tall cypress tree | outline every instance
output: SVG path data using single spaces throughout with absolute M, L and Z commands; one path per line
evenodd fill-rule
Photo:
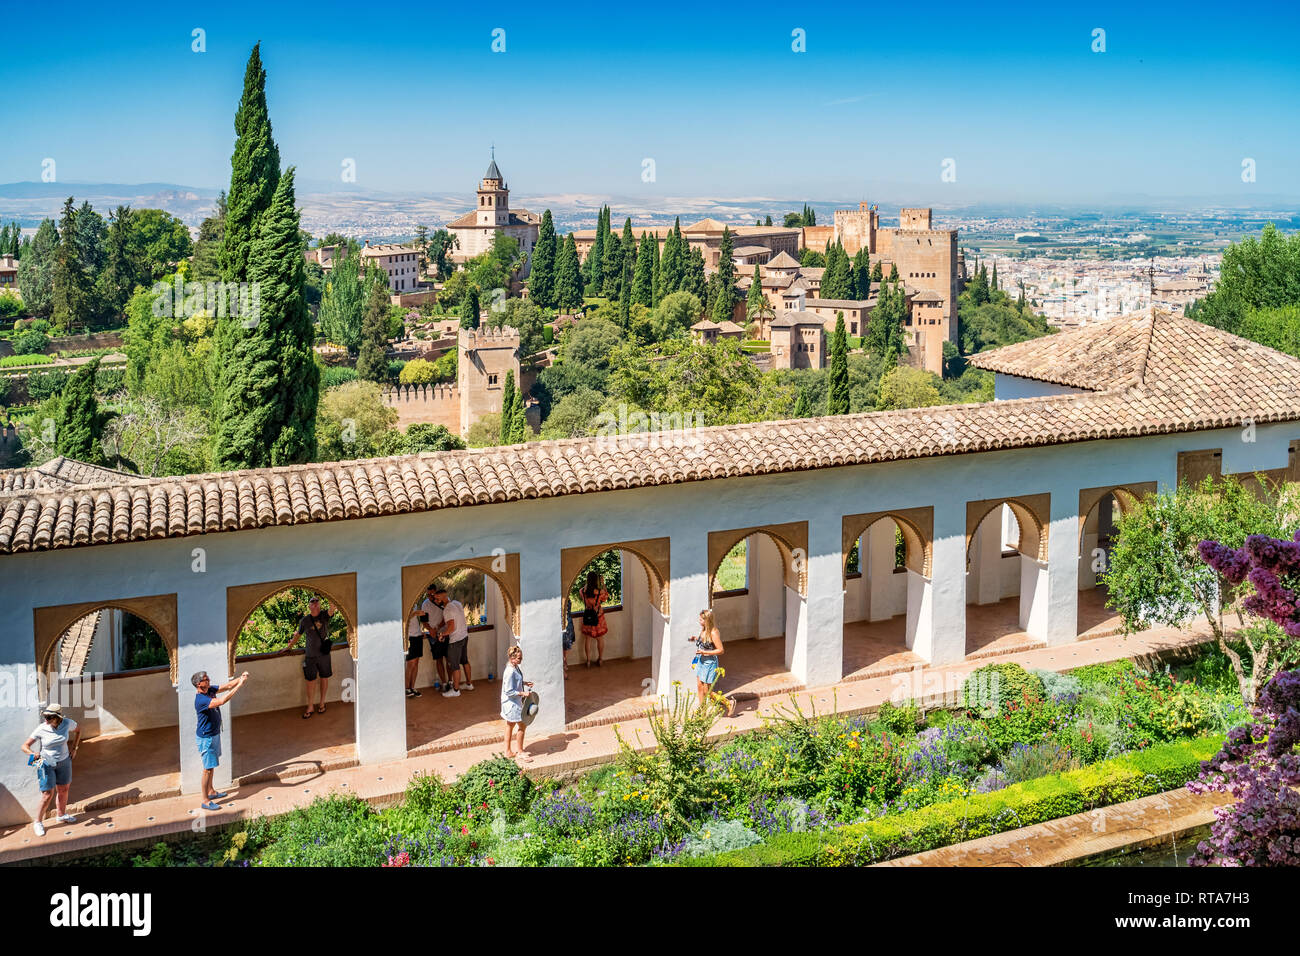
M 762 291 L 760 271 L 759 266 L 756 262 L 750 287 L 748 291 L 746 309 L 747 318 L 752 319 L 755 312 L 766 304 L 766 299 Z
M 82 320 L 87 308 L 88 290 L 77 226 L 78 211 L 74 208 L 73 197 L 68 197 L 64 205 L 58 228 L 58 245 L 54 255 L 52 277 L 52 320 L 55 327 L 61 331 L 72 332 Z
M 510 425 L 509 444 L 519 444 L 525 442 L 527 437 L 527 425 L 522 391 L 516 390 L 511 407 L 509 419 Z
M 569 233 L 561 244 L 557 257 L 555 290 L 556 306 L 565 313 L 572 313 L 582 305 L 583 295 L 576 244 L 573 234 Z
M 847 362 L 847 336 L 842 312 L 837 312 L 837 319 L 831 342 L 831 358 L 828 382 L 827 403 L 827 415 L 846 414 L 850 409 L 849 388 L 849 380 Z
M 620 254 L 620 261 L 618 265 L 618 293 L 621 299 L 627 299 L 630 305 L 632 290 L 632 279 L 638 251 L 636 241 L 633 236 L 630 216 L 625 219 L 619 244 Z
M 653 255 L 652 248 L 653 240 L 648 232 L 644 232 L 638 245 L 635 262 L 631 293 L 631 301 L 647 307 L 653 307 Z
M 503 390 L 501 409 L 501 417 L 499 431 L 499 444 L 504 445 L 512 444 L 514 402 L 517 400 L 514 371 L 510 370 L 507 374 L 507 378 Z
M 811 405 L 807 388 L 801 387 L 798 394 L 793 414 L 794 418 L 804 418 L 811 417 Z
M 882 263 L 878 260 L 873 264 L 870 276 L 870 281 L 874 283 L 883 282 Z
M 852 272 L 848 258 L 841 244 L 837 242 L 829 245 L 827 251 L 827 261 L 820 288 L 819 297 L 825 299 L 845 300 L 853 298 Z
M 308 462 L 316 455 L 315 419 L 319 389 L 319 371 L 313 351 L 314 330 L 304 295 L 305 273 L 298 213 L 295 208 L 294 173 L 292 167 L 279 177 L 271 204 L 258 221 L 247 261 L 248 280 L 259 292 L 259 310 L 255 315 L 239 315 L 228 330 L 231 347 L 224 363 L 225 399 L 214 425 L 216 434 L 214 459 L 219 469 L 252 468 Z
M 554 276 L 557 244 L 551 210 L 546 209 L 539 230 L 538 240 L 533 249 L 531 271 L 528 285 L 531 299 L 541 308 L 551 308 L 554 304 L 555 274 Z M 594 245 L 589 260 L 596 254 Z M 599 231 L 596 242 L 600 243 Z
M 95 377 L 101 360 L 97 357 L 76 370 L 69 378 L 59 401 L 59 414 L 55 434 L 55 450 L 59 455 L 94 464 L 104 463 L 100 442 L 105 425 L 114 416 L 101 410 L 94 392 Z
M 701 302 L 705 301 L 707 294 L 707 285 L 703 255 L 699 247 L 692 247 L 685 251 L 685 264 L 681 289 L 695 295 Z
M 388 374 L 387 347 L 388 341 L 387 328 L 390 300 L 386 284 L 371 283 L 364 313 L 356 370 L 358 378 L 381 383 L 387 382 Z
M 735 300 L 734 295 L 735 269 L 733 259 L 733 244 L 731 232 L 728 227 L 724 226 L 719 248 L 718 283 L 718 294 L 713 303 L 712 320 L 719 323 L 732 319 Z
M 460 327 L 467 329 L 479 329 L 481 305 L 478 287 L 470 284 L 466 292 L 459 309 Z
M 686 251 L 680 230 L 680 219 L 678 216 L 672 229 L 666 238 L 664 245 L 660 270 L 659 299 L 661 300 L 668 295 L 681 289 L 684 279 Z
M 605 219 L 606 207 L 602 207 L 598 214 L 598 219 L 594 241 L 583 264 L 583 273 L 586 283 L 592 286 L 594 294 L 601 294 L 603 287 L 604 252 L 606 245 L 607 224 Z
M 657 234 L 650 236 L 650 246 L 652 254 L 652 279 L 651 288 L 652 306 L 657 306 L 661 297 L 660 291 L 661 279 L 661 252 Z
M 864 300 L 868 298 L 870 290 L 870 268 L 869 253 L 864 245 L 854 256 L 852 260 L 851 271 L 852 298 L 859 300 Z

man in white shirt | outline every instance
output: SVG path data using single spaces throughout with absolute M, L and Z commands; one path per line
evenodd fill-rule
M 437 670 L 438 678 L 435 689 L 441 686 L 449 686 L 447 674 L 446 661 L 448 644 L 442 632 L 444 620 L 441 606 L 435 602 L 436 589 L 431 583 L 426 590 L 426 597 L 420 607 L 420 622 L 430 646 L 430 651 Z
M 459 601 L 449 600 L 445 589 L 440 588 L 435 592 L 434 599 L 441 610 L 443 619 L 442 632 L 447 638 L 447 671 L 450 676 L 451 682 L 448 690 L 443 693 L 443 697 L 458 697 L 461 690 L 473 691 L 473 688 L 467 651 L 468 628 L 464 608 Z M 464 683 L 459 683 L 459 673 L 463 669 L 465 676 Z

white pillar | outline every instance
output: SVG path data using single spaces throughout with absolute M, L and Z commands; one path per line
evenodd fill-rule
M 905 641 L 908 649 L 921 656 L 925 656 L 924 650 L 918 650 L 918 637 L 923 648 L 928 648 L 930 643 L 928 636 L 932 633 L 933 623 L 933 597 L 931 581 L 909 568 L 906 573 L 907 577 L 907 600 Z
M 1020 556 L 1020 584 L 1018 621 L 1020 628 L 1034 638 L 1046 640 L 1048 620 L 1048 566 L 1025 554 Z
M 965 501 L 951 500 L 935 502 L 934 511 L 935 538 L 932 549 L 931 586 L 931 613 L 929 630 L 919 629 L 913 651 L 937 666 L 964 660 L 966 641 L 966 525 Z
M 768 638 L 782 636 L 786 633 L 786 607 L 788 602 L 786 592 L 784 558 L 774 541 L 766 535 L 756 534 L 749 537 L 747 551 L 751 556 L 751 571 L 755 572 L 748 582 L 754 607 L 754 635 L 758 638 Z
M 675 681 L 679 691 L 695 695 L 695 678 L 690 665 L 696 649 L 686 640 L 699 632 L 699 612 L 709 606 L 707 533 L 700 527 L 672 534 L 670 541 L 670 561 L 672 578 L 670 589 L 670 613 L 654 664 L 653 677 L 657 693 L 667 706 L 672 705 Z
M 382 564 L 378 567 L 357 572 L 358 654 L 354 670 L 355 675 L 351 698 L 354 705 L 356 751 L 359 764 L 371 764 L 406 757 L 406 699 L 404 693 L 405 662 L 402 647 L 406 623 L 402 600 L 400 571 Z
M 841 518 L 837 511 L 809 520 L 809 554 L 807 558 L 807 598 L 804 602 L 801 626 L 796 635 L 791 671 L 797 679 L 807 687 L 817 687 L 837 683 L 843 675 L 844 592 Z
M 893 606 L 890 597 L 895 565 L 895 523 L 890 519 L 883 519 L 874 523 L 861 538 L 866 547 L 859 552 L 866 552 L 866 564 L 863 572 L 868 576 L 869 609 L 868 620 L 872 622 L 886 620 L 893 616 Z
M 6 759 L 0 762 L 0 825 L 26 824 L 34 819 L 40 800 L 35 768 L 29 767 L 19 748 L 40 722 L 40 709 L 46 703 L 44 685 L 38 682 L 34 656 L 34 619 L 30 606 L 19 599 L 17 592 L 10 592 L 0 604 L 0 641 L 4 657 L 0 661 L 0 737 L 9 749 Z M 76 800 L 77 788 L 74 774 L 72 800 Z
M 204 575 L 195 573 L 192 585 L 177 590 L 178 627 L 178 673 L 177 677 L 178 741 L 180 764 L 180 786 L 182 794 L 199 794 L 203 770 L 196 739 L 197 713 L 195 709 L 196 690 L 191 682 L 192 674 L 205 670 L 214 685 L 224 682 L 230 677 L 227 651 L 225 587 L 205 585 Z M 213 786 L 220 792 L 231 786 L 234 760 L 233 702 L 222 707 L 221 758 L 213 778 Z
M 523 671 L 539 698 L 538 714 L 528 730 L 531 740 L 563 732 L 566 724 L 562 635 L 564 626 L 557 552 L 535 549 L 523 551 L 520 556 L 521 606 L 520 610 L 521 628 L 519 643 L 524 654 Z M 577 640 L 581 642 L 581 634 L 578 630 Z
M 1055 645 L 1069 643 L 1077 638 L 1079 577 L 1078 546 L 1078 488 L 1063 488 L 1051 493 L 1051 524 L 1048 541 L 1047 600 L 1045 636 L 1049 644 Z

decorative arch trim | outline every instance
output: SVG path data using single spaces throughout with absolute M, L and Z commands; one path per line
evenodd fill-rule
M 1156 493 L 1158 484 L 1154 481 L 1112 486 L 1104 486 L 1080 490 L 1078 515 L 1080 544 L 1082 542 L 1088 518 L 1094 508 L 1108 495 L 1114 495 L 1123 514 L 1130 514 L 1142 498 Z
M 670 538 L 659 538 L 567 548 L 561 550 L 561 595 L 562 615 L 568 613 L 567 597 L 573 584 L 584 567 L 595 557 L 607 551 L 615 549 L 631 553 L 639 560 L 650 584 L 651 598 L 666 618 L 670 612 Z
M 470 568 L 481 572 L 496 583 L 504 601 L 508 625 L 513 635 L 518 638 L 520 631 L 520 557 L 517 552 L 501 555 L 488 555 L 406 566 L 401 569 L 403 609 L 402 614 L 402 628 L 404 648 L 407 644 L 407 623 L 410 610 L 418 601 L 420 596 L 432 581 L 450 571 L 460 568 Z
M 315 591 L 329 601 L 331 608 L 343 613 L 347 624 L 347 637 L 350 654 L 355 662 L 357 658 L 357 614 L 356 573 L 299 578 L 237 586 L 227 587 L 227 638 L 228 664 L 231 674 L 235 669 L 236 649 L 238 634 L 255 609 L 267 599 L 291 587 L 299 587 Z
M 997 507 L 1004 504 L 1010 507 L 1018 522 L 1020 534 L 1017 550 L 1023 555 L 1045 562 L 1048 555 L 1048 534 L 1050 510 L 1050 493 L 1042 493 L 1033 495 L 988 499 L 967 502 L 967 524 L 966 547 L 968 555 L 975 534 L 980 524 Z
M 804 521 L 712 532 L 708 534 L 709 598 L 711 604 L 717 573 L 724 558 L 739 543 L 754 534 L 765 534 L 776 544 L 782 556 L 786 586 L 807 597 L 808 523 Z
M 905 563 L 907 568 L 927 578 L 931 576 L 933 533 L 933 507 L 907 508 L 845 516 L 842 520 L 842 567 L 847 581 L 847 562 L 854 543 L 874 524 L 885 518 L 892 519 L 902 531 L 905 545 Z
M 178 679 L 178 631 L 177 594 L 171 594 L 34 608 L 35 658 L 39 672 L 47 679 L 58 670 L 51 665 L 61 637 L 76 622 L 89 614 L 106 609 L 116 609 L 135 615 L 150 625 L 160 637 L 168 651 L 170 678 L 174 685 Z

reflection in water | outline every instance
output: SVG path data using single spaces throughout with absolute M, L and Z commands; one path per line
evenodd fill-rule
M 1128 848 L 1112 851 L 1079 861 L 1077 865 L 1100 867 L 1186 867 L 1187 858 L 1194 850 L 1198 843 L 1209 836 L 1211 828 L 1207 825 L 1192 830 L 1173 838 L 1167 838 L 1159 844 L 1142 848 Z

